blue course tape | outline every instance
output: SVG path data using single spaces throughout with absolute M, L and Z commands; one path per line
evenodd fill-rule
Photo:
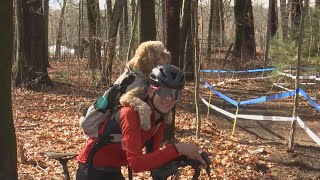
M 278 99 L 284 98 L 292 96 L 296 94 L 295 91 L 287 91 L 289 92 L 284 92 L 282 93 L 269 96 L 265 96 L 254 99 L 246 100 L 247 101 L 242 101 L 238 104 L 240 105 L 244 105 L 255 104 L 264 102 L 273 100 Z
M 263 68 L 265 69 L 260 69 L 244 70 L 239 70 L 241 71 L 233 70 L 200 70 L 200 72 L 209 73 L 244 73 L 248 72 L 251 73 L 256 72 L 260 72 L 271 71 L 279 69 L 277 68 Z
M 237 102 L 233 100 L 227 96 L 213 89 L 213 87 L 208 83 L 201 78 L 200 81 L 205 84 L 203 85 L 208 88 L 212 91 L 217 95 L 223 99 L 227 101 L 235 106 L 238 106 L 238 102 Z
M 227 101 L 235 106 L 246 105 L 255 104 L 269 101 L 277 99 L 287 98 L 288 97 L 293 96 L 297 93 L 304 97 L 305 98 L 319 111 L 320 111 L 320 105 L 315 102 L 309 95 L 300 88 L 298 88 L 294 91 L 289 91 L 278 94 L 273 95 L 269 96 L 265 96 L 254 99 L 251 99 L 239 102 L 239 103 L 236 101 L 214 89 L 213 88 L 211 85 L 201 78 L 200 81 L 205 84 L 203 85 L 208 88 L 218 96 L 223 99 Z
M 305 93 L 301 88 L 297 88 L 299 89 L 299 94 L 308 100 L 311 104 L 312 105 L 319 111 L 320 111 L 320 107 L 319 104 L 318 104 L 312 99 L 311 98 L 307 93 L 306 95 L 306 91 Z

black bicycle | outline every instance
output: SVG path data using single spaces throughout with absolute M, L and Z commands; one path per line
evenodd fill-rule
M 185 156 L 182 156 L 177 159 L 168 163 L 165 165 L 155 170 L 152 170 L 151 173 L 153 180 L 167 180 L 168 177 L 173 177 L 174 179 L 175 180 L 179 180 L 180 173 L 179 170 L 180 167 L 191 166 L 195 171 L 194 176 L 193 174 L 192 180 L 196 180 L 199 178 L 201 169 L 201 164 L 199 161 L 187 159 Z M 62 165 L 64 174 L 65 180 L 70 180 L 70 175 L 68 169 L 68 161 L 74 158 L 79 154 L 75 153 L 65 153 L 53 152 L 49 151 L 51 152 L 44 152 L 47 156 L 51 158 L 56 160 Z M 206 164 L 206 172 L 210 179 L 210 175 L 211 167 L 210 169 L 211 162 L 207 153 L 205 152 L 201 152 L 200 154 L 203 159 L 205 160 Z

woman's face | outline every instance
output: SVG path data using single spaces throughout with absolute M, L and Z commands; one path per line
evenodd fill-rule
M 177 102 L 171 94 L 168 94 L 168 95 L 164 97 L 160 96 L 155 92 L 158 91 L 152 88 L 149 88 L 149 97 L 151 98 L 153 95 L 154 93 L 153 103 L 154 107 L 159 111 L 164 114 L 168 113 L 174 106 L 176 102 Z

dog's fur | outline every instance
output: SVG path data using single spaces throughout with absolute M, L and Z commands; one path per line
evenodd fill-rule
M 142 129 L 147 130 L 151 128 L 150 120 L 151 110 L 148 104 L 145 103 L 142 99 L 146 97 L 148 85 L 148 77 L 154 67 L 163 64 L 167 64 L 171 62 L 171 55 L 165 48 L 162 42 L 158 41 L 146 41 L 139 45 L 136 51 L 134 56 L 127 64 L 127 68 L 128 68 L 137 74 L 137 77 L 133 83 L 128 88 L 125 94 L 121 95 L 120 102 L 122 106 L 129 106 L 133 108 L 138 112 L 140 120 L 140 125 Z M 166 123 L 170 124 L 172 120 L 172 115 L 171 111 L 164 117 Z

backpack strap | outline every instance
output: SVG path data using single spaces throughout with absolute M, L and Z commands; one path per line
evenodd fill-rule
M 160 119 L 159 119 L 155 122 L 156 126 L 156 128 L 154 132 L 153 133 L 152 137 L 145 143 L 146 149 L 146 153 L 150 153 L 153 152 L 153 142 L 154 144 L 153 140 L 154 136 L 157 132 L 161 125 L 161 122 L 164 120 L 162 116 Z

